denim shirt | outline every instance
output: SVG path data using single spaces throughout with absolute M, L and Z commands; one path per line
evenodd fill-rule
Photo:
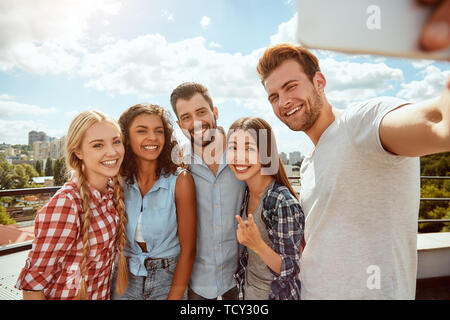
M 233 275 L 238 265 L 238 244 L 236 236 L 237 223 L 235 216 L 239 213 L 245 190 L 245 182 L 237 180 L 231 170 L 226 163 L 224 153 L 216 175 L 210 170 L 200 157 L 191 152 L 187 157 L 196 188 L 197 212 L 197 235 L 196 258 L 191 275 L 190 286 L 194 292 L 206 298 L 215 298 L 225 293 L 236 285 Z
M 176 211 L 175 196 L 175 188 L 177 176 L 182 171 L 179 169 L 176 175 L 169 174 L 165 177 L 162 173 L 160 178 L 156 181 L 150 191 L 142 197 L 136 178 L 134 180 L 134 184 L 130 185 L 124 182 L 124 191 L 127 220 L 126 230 L 127 242 L 123 252 L 129 259 L 129 264 L 130 272 L 136 276 L 147 276 L 147 271 L 144 264 L 146 258 L 165 258 L 179 255 L 180 251 L 179 241 L 177 232 L 178 228 Z M 139 216 L 141 209 L 141 205 L 143 210 L 141 225 L 142 234 L 146 244 L 148 252 L 143 252 L 135 240 L 135 234 Z

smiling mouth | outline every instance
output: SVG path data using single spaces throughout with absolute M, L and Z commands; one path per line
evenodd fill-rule
M 154 145 L 147 145 L 149 146 L 144 146 L 143 149 L 145 150 L 154 151 L 158 149 L 158 146 Z
M 289 117 L 296 113 L 303 108 L 303 104 L 298 107 L 293 108 L 293 109 L 286 113 L 285 114 L 286 117 Z
M 104 166 L 111 167 L 115 167 L 118 161 L 118 159 L 114 159 L 116 160 L 110 160 L 101 162 Z
M 247 171 L 250 167 L 250 166 L 234 165 L 235 170 L 239 173 L 243 173 Z

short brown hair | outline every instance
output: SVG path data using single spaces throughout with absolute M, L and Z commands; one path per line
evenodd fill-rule
M 277 44 L 279 45 L 272 46 L 266 49 L 263 55 L 260 59 L 257 67 L 257 71 L 263 84 L 272 71 L 282 64 L 285 60 L 292 59 L 298 62 L 309 79 L 312 82 L 314 76 L 317 71 L 320 71 L 319 62 L 316 56 L 306 49 L 300 46 L 296 46 L 291 44 Z
M 197 93 L 201 94 L 208 103 L 212 112 L 214 107 L 212 99 L 206 87 L 200 84 L 192 82 L 185 82 L 176 87 L 171 94 L 170 99 L 171 104 L 174 112 L 178 119 L 178 114 L 176 108 L 176 104 L 179 99 L 189 100 Z

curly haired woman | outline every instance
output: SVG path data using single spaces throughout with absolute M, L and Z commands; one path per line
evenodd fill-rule
M 173 128 L 169 120 L 169 113 L 163 108 L 156 105 L 143 105 L 139 104 L 131 107 L 122 114 L 119 121 L 124 136 L 125 156 L 121 170 L 124 180 L 125 203 L 128 221 L 126 229 L 127 239 L 125 250 L 129 267 L 127 291 L 121 296 L 113 295 L 113 299 L 140 300 L 186 299 L 186 291 L 195 257 L 196 233 L 196 208 L 195 187 L 193 179 L 189 172 L 177 166 L 172 159 L 172 152 L 176 152 L 177 142 L 172 139 Z

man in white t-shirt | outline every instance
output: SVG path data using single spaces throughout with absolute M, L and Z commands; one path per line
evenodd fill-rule
M 417 223 L 420 194 L 420 175 L 419 156 L 441 152 L 450 151 L 450 80 L 441 98 L 421 104 L 411 104 L 396 98 L 383 97 L 351 105 L 343 111 L 332 107 L 325 96 L 326 79 L 320 71 L 318 59 L 310 52 L 304 48 L 287 44 L 281 44 L 267 49 L 261 58 L 257 68 L 276 116 L 294 131 L 304 131 L 316 146 L 302 162 L 300 200 L 306 216 L 305 229 L 305 245 L 301 260 L 302 299 L 414 299 L 417 267 Z

